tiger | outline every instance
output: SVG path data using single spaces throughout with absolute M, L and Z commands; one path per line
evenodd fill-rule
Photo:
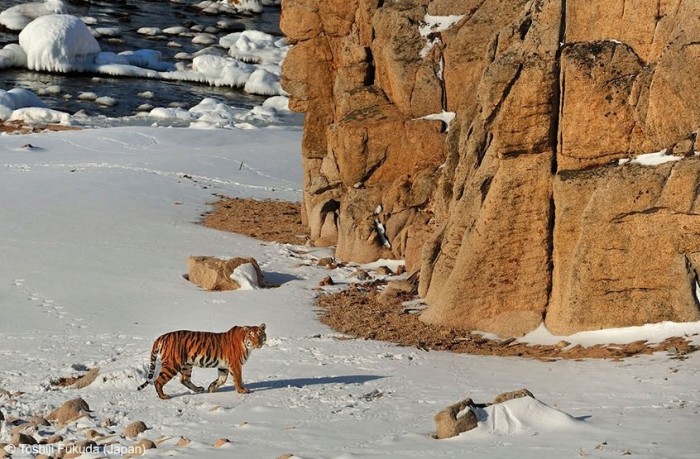
M 207 391 L 212 393 L 226 382 L 229 371 L 232 375 L 234 384 L 238 393 L 249 393 L 242 380 L 242 366 L 247 360 L 252 349 L 261 348 L 266 342 L 266 326 L 264 322 L 258 326 L 235 326 L 226 332 L 218 333 L 213 332 L 182 330 L 170 332 L 160 336 L 154 341 L 150 357 L 150 367 L 146 381 L 136 389 L 140 391 L 153 381 L 158 397 L 165 400 L 171 397 L 163 392 L 163 386 L 179 372 L 181 384 L 196 393 L 203 393 L 205 389 L 194 384 L 191 380 L 193 366 L 218 369 L 218 378 L 209 384 Z M 156 379 L 153 380 L 158 354 L 161 360 L 161 369 Z

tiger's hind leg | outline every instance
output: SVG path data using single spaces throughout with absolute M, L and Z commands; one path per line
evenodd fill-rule
M 228 368 L 218 368 L 218 378 L 210 384 L 208 388 L 208 392 L 213 393 L 217 389 L 223 385 L 226 381 L 229 372 Z
M 160 372 L 154 383 L 155 388 L 159 397 L 165 400 L 172 398 L 163 392 L 163 386 L 173 378 L 178 371 L 173 365 L 168 362 L 163 361 L 162 363 Z
M 196 386 L 191 380 L 192 370 L 192 365 L 184 365 L 180 370 L 181 378 L 181 383 L 186 387 L 196 393 L 200 393 L 204 392 L 204 388 L 200 386 Z

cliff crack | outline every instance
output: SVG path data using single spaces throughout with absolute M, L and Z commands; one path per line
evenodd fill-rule
M 698 273 L 690 258 L 687 253 L 684 256 L 686 268 L 688 272 L 691 281 L 690 284 L 691 291 L 691 295 L 694 300 L 695 306 L 698 311 L 700 311 L 700 283 L 698 280 Z
M 505 101 L 508 97 L 513 87 L 518 80 L 523 69 L 523 65 L 524 64 L 520 63 L 511 79 L 509 80 L 504 89 L 500 99 L 487 118 L 485 122 L 490 125 L 499 113 Z

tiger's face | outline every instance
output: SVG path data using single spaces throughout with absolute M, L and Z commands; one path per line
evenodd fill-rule
M 259 326 L 246 327 L 246 331 L 244 339 L 244 346 L 248 349 L 260 348 L 265 344 L 266 340 L 265 323 L 263 323 Z

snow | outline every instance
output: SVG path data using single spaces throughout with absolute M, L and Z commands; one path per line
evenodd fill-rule
M 66 14 L 48 14 L 41 9 L 39 4 L 26 4 L 38 8 L 37 17 L 21 29 L 19 46 L 10 43 L 0 50 L 0 70 L 11 67 L 25 67 L 31 70 L 67 73 L 72 71 L 97 73 L 113 76 L 123 76 L 205 83 L 216 86 L 240 87 L 248 93 L 269 96 L 286 94 L 280 84 L 281 64 L 291 45 L 286 40 L 258 31 L 247 31 L 228 35 L 219 40 L 219 46 L 228 50 L 229 55 L 221 56 L 221 48 L 215 48 L 198 53 L 189 65 L 182 63 L 176 65 L 163 59 L 162 53 L 152 50 L 130 50 L 119 53 L 103 52 L 93 35 L 118 36 L 119 30 L 90 29 L 80 18 Z M 192 42 L 204 45 L 217 43 L 216 35 L 208 33 L 195 34 Z M 147 36 L 161 35 L 164 31 L 156 27 L 141 27 L 137 32 Z M 170 33 L 184 33 L 180 27 L 166 29 Z M 190 56 L 177 54 L 174 59 L 190 60 Z
M 426 58 L 430 51 L 440 40 L 436 35 L 449 29 L 461 20 L 465 16 L 461 15 L 457 15 L 439 16 L 426 14 L 423 20 L 419 25 L 419 33 L 426 41 L 426 43 L 420 52 L 420 58 Z
M 448 112 L 443 110 L 442 112 L 438 113 L 431 114 L 421 117 L 421 119 L 430 120 L 438 120 L 443 122 L 447 127 L 446 131 L 449 132 L 449 128 L 451 123 L 454 119 L 457 113 L 453 112 Z
M 151 428 L 142 436 L 171 438 L 147 456 L 222 457 L 233 452 L 239 457 L 276 457 L 289 452 L 301 457 L 464 457 L 466 451 L 484 457 L 618 457 L 630 451 L 636 457 L 694 457 L 698 446 L 696 431 L 700 399 L 696 386 L 700 357 L 693 353 L 683 362 L 662 354 L 632 358 L 618 362 L 594 360 L 551 362 L 433 352 L 368 340 L 347 340 L 317 321 L 314 302 L 319 281 L 329 272 L 310 261 L 328 255 L 328 249 L 259 242 L 243 236 L 211 230 L 195 223 L 215 194 L 258 198 L 301 199 L 301 131 L 298 125 L 254 130 L 120 127 L 0 137 L 0 235 L 0 251 L 9 263 L 0 264 L 0 356 L 0 389 L 25 392 L 16 403 L 1 407 L 6 417 L 43 413 L 78 395 L 87 400 L 94 414 L 80 421 L 82 428 L 98 428 L 102 419 L 109 417 L 118 433 L 133 420 L 143 420 Z M 183 328 L 214 331 L 266 322 L 269 344 L 251 354 L 243 375 L 251 394 L 238 395 L 229 383 L 216 393 L 192 395 L 175 380 L 165 388 L 176 397 L 166 402 L 158 399 L 151 385 L 139 393 L 134 388 L 145 380 L 151 341 L 164 332 Z M 253 256 L 275 288 L 206 293 L 183 279 L 188 255 L 209 254 L 222 257 Z M 440 441 L 432 439 L 434 413 L 467 395 L 477 402 L 491 401 L 499 392 L 528 387 L 539 400 L 524 399 L 478 410 L 479 427 L 456 438 Z M 671 335 L 696 334 L 699 323 L 650 325 L 631 329 L 589 332 L 588 343 Z M 49 388 L 48 381 L 91 367 L 101 368 L 97 382 L 81 390 Z M 202 118 L 224 109 L 214 99 L 203 102 L 196 112 Z M 214 379 L 213 371 L 196 368 L 193 378 L 198 385 Z M 211 447 L 222 436 L 233 440 L 226 450 Z M 79 426 L 60 431 L 68 438 L 80 438 Z M 181 435 L 192 440 L 190 447 L 174 446 Z M 120 438 L 116 449 L 134 444 Z M 0 442 L 9 439 L 7 428 L 0 433 Z M 333 274 L 343 282 L 344 270 Z
M 348 339 L 318 322 L 315 300 L 320 280 L 330 272 L 313 261 L 332 255 L 329 249 L 261 242 L 247 237 L 210 229 L 195 223 L 218 195 L 299 201 L 302 195 L 301 116 L 289 113 L 287 96 L 277 95 L 248 111 L 208 97 L 192 108 L 156 107 L 139 116 L 117 119 L 66 114 L 45 108 L 34 92 L 16 88 L 0 92 L 0 116 L 33 124 L 52 122 L 91 129 L 21 135 L 0 135 L 0 294 L 0 410 L 6 417 L 42 414 L 79 395 L 90 404 L 92 415 L 64 428 L 47 427 L 33 435 L 57 432 L 69 439 L 83 439 L 84 429 L 98 429 L 106 417 L 118 435 L 131 421 L 142 420 L 151 428 L 140 437 L 167 439 L 145 457 L 277 457 L 288 453 L 307 458 L 405 457 L 488 458 L 598 457 L 694 458 L 700 448 L 696 430 L 700 414 L 699 352 L 684 360 L 662 353 L 623 360 L 542 361 L 434 352 L 369 340 Z M 268 344 L 253 351 L 244 368 L 244 381 L 252 393 L 240 396 L 229 382 L 216 393 L 192 395 L 175 380 L 165 387 L 174 399 L 162 402 L 150 386 L 139 392 L 134 389 L 146 379 L 151 342 L 158 334 L 179 329 L 223 331 L 234 325 L 254 325 L 267 323 Z M 80 25 L 69 19 L 51 20 L 49 30 L 58 25 L 67 38 L 56 55 L 31 59 L 39 65 L 84 64 L 89 71 L 139 72 L 165 79 L 164 73 L 184 72 L 195 81 L 244 84 L 260 68 L 275 76 L 280 57 L 276 43 L 254 33 L 231 38 L 229 49 L 242 54 L 241 36 L 251 40 L 251 57 L 202 55 L 195 59 L 198 69 L 161 71 L 162 57 L 145 50 L 115 54 L 97 52 L 92 63 L 88 57 L 94 50 Z M 275 289 L 256 288 L 250 265 L 235 273 L 248 288 L 231 292 L 205 292 L 184 279 L 189 255 L 253 256 Z M 564 340 L 574 344 L 625 343 L 645 339 L 655 343 L 671 336 L 685 336 L 700 345 L 700 323 L 664 323 L 555 337 L 542 326 L 518 341 L 549 345 Z M 476 410 L 479 427 L 449 440 L 433 440 L 434 414 L 468 395 L 478 403 L 491 401 L 496 394 L 526 387 L 536 395 Z M 99 366 L 100 376 L 85 389 L 53 388 L 48 381 Z M 136 443 L 115 435 L 115 444 L 90 457 L 123 457 Z M 20 66 L 25 52 L 17 44 L 0 50 L 0 66 Z M 332 271 L 336 286 L 355 282 L 352 265 Z M 53 453 L 48 444 L 18 450 L 13 457 L 24 458 Z M 370 271 L 384 265 L 395 271 L 404 261 L 380 260 L 358 267 Z M 196 368 L 192 380 L 201 385 L 214 379 L 216 371 Z M 0 443 L 9 441 L 11 425 L 0 424 Z M 2 390 L 25 392 L 12 404 Z M 233 441 L 221 449 L 211 446 L 222 436 Z M 34 56 L 46 51 L 32 41 L 27 47 Z M 97 101 L 104 96 L 87 91 L 77 96 Z M 208 2 L 211 8 L 233 8 L 226 2 Z M 188 447 L 176 446 L 181 435 L 193 441 Z M 433 32 L 449 25 L 434 20 Z M 145 90 L 138 97 L 149 98 L 154 94 Z M 445 112 L 435 117 L 448 122 Z
M 67 9 L 64 3 L 60 0 L 46 0 L 42 2 L 29 2 L 11 7 L 0 12 L 0 24 L 10 30 L 19 31 L 24 28 L 35 19 L 45 15 L 57 13 L 63 14 L 67 13 Z
M 251 263 L 245 263 L 236 268 L 233 272 L 230 277 L 239 284 L 241 290 L 256 290 L 260 288 L 257 277 L 257 272 Z
M 645 166 L 654 166 L 670 162 L 678 161 L 682 159 L 682 156 L 668 155 L 665 149 L 658 152 L 642 154 L 631 159 L 629 158 L 625 158 L 618 160 L 618 165 L 633 164 L 637 164 Z

